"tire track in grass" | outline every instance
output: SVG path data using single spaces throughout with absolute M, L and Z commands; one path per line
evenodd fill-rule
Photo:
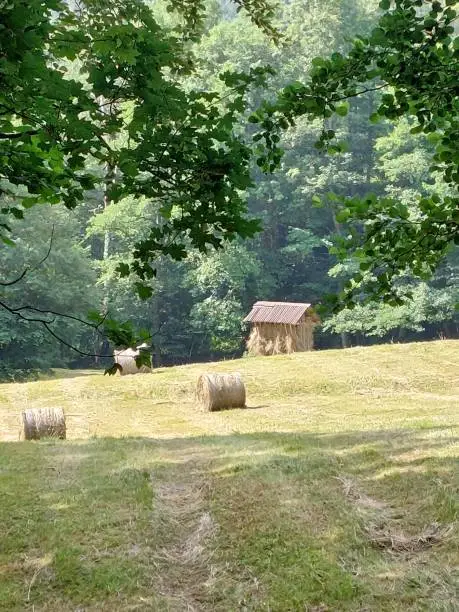
M 208 508 L 209 481 L 204 477 L 205 468 L 197 465 L 195 461 L 189 460 L 180 465 L 179 474 L 175 469 L 166 483 L 162 478 L 158 481 L 153 472 L 151 479 L 156 501 L 153 517 L 153 527 L 158 533 L 161 544 L 157 549 L 155 555 L 155 564 L 158 569 L 157 579 L 159 592 L 167 603 L 169 611 L 180 611 L 199 612 L 211 609 L 210 604 L 212 582 L 216 571 L 213 562 L 213 541 L 217 531 L 217 526 Z
M 151 472 L 151 480 L 154 496 L 154 506 L 152 527 L 155 531 L 156 546 L 153 562 L 155 569 L 155 590 L 163 599 L 164 603 L 161 612 L 227 612 L 231 610 L 260 610 L 265 608 L 261 605 L 264 589 L 250 570 L 233 559 L 228 559 L 225 552 L 229 544 L 216 521 L 212 511 L 212 502 L 218 482 L 212 479 L 213 461 L 216 457 L 206 452 L 205 457 L 199 456 L 199 448 L 182 450 L 168 457 L 170 462 L 164 471 Z

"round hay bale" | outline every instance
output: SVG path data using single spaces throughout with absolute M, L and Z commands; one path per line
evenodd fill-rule
M 66 439 L 66 427 L 64 411 L 60 408 L 42 408 L 40 409 L 30 409 L 22 412 L 22 417 L 24 429 L 24 436 L 25 440 L 38 440 L 45 437 L 55 437 L 62 439 Z
M 201 407 L 207 411 L 216 411 L 231 408 L 245 408 L 246 402 L 246 390 L 242 379 L 240 373 L 228 374 L 219 374 L 210 373 L 202 374 L 198 379 L 196 393 L 197 399 Z
M 136 349 L 132 349 L 114 350 L 114 359 L 115 363 L 122 367 L 119 372 L 121 376 L 142 373 L 150 373 L 152 369 L 144 365 L 138 368 L 136 361 L 136 357 L 138 357 L 140 353 L 139 350 L 139 349 L 144 347 L 143 346 Z

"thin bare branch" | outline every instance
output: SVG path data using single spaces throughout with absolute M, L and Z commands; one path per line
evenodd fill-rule
M 48 320 L 37 318 L 27 317 L 22 314 L 21 310 L 28 309 L 28 307 L 12 308 L 0 300 L 0 307 L 4 308 L 6 311 L 24 321 L 28 322 L 37 323 L 43 326 L 52 337 L 65 346 L 83 356 L 94 357 L 99 357 L 113 358 L 113 354 L 99 354 L 86 352 L 71 344 L 58 335 L 51 327 L 51 325 L 56 319 Z M 61 313 L 55 313 L 59 316 L 76 320 L 97 330 L 97 326 L 81 319 L 79 319 L 70 315 L 65 315 Z M 38 312 L 51 314 L 51 311 L 43 311 L 39 309 L 34 309 L 30 308 L 30 310 L 34 310 Z
M 17 278 L 11 281 L 0 282 L 0 286 L 5 287 L 14 285 L 20 282 L 24 277 L 38 269 L 43 263 L 47 260 L 51 253 L 53 242 L 55 226 L 53 224 L 52 228 L 49 246 L 46 254 L 36 265 L 31 268 L 25 268 Z
M 35 135 L 39 133 L 39 130 L 31 130 L 27 131 L 10 133 L 0 132 L 0 140 L 8 140 L 19 139 L 22 137 Z
M 0 286 L 6 287 L 7 286 L 11 286 L 21 281 L 27 274 L 29 270 L 28 268 L 25 268 L 18 277 L 11 281 L 4 282 L 0 282 Z
M 106 317 L 105 315 L 102 321 L 96 324 L 90 322 L 73 315 L 66 314 L 51 310 L 38 308 L 26 305 L 16 308 L 10 308 L 10 312 L 13 313 L 31 312 L 46 315 L 52 315 L 52 316 L 71 320 L 75 321 L 93 329 L 100 332 L 100 327 Z
M 83 356 L 91 357 L 113 358 L 113 354 L 108 354 L 106 355 L 102 354 L 90 353 L 82 350 L 69 343 L 57 334 L 54 331 L 50 326 L 50 324 L 45 321 L 40 321 L 50 335 L 63 345 L 72 350 Z

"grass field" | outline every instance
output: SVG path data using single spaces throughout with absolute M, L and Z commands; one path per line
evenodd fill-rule
M 153 374 L 114 378 L 91 374 L 23 384 L 0 385 L 0 610 L 43 611 L 263 611 L 459 611 L 459 341 L 438 342 L 330 351 L 156 370 Z M 192 401 L 196 376 L 204 370 L 242 372 L 248 391 L 248 409 L 202 414 Z M 18 442 L 20 412 L 23 408 L 62 406 L 67 413 L 68 441 Z

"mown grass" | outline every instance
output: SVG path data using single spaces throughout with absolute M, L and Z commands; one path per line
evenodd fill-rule
M 45 611 L 76 610 L 268 610 L 272 611 L 329 610 L 458 610 L 459 574 L 458 522 L 459 508 L 459 341 L 444 341 L 422 344 L 394 345 L 166 369 L 135 377 L 109 378 L 94 374 L 24 384 L 0 385 L 0 562 L 0 609 Z M 241 371 L 247 384 L 249 409 L 207 414 L 195 409 L 193 394 L 196 377 L 202 370 Z M 18 442 L 18 415 L 24 407 L 62 406 L 67 411 L 68 441 Z M 437 529 L 437 540 L 420 537 Z M 407 546 L 396 547 L 400 537 Z

